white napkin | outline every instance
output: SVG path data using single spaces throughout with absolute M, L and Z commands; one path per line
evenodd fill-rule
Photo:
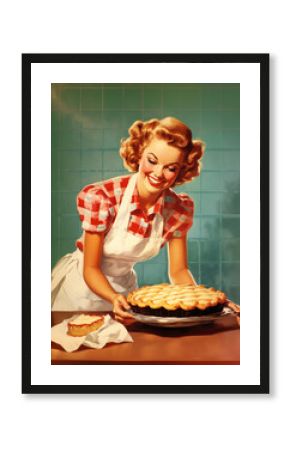
M 124 325 L 112 319 L 110 315 L 108 314 L 104 316 L 104 323 L 99 329 L 83 337 L 74 337 L 67 334 L 67 323 L 72 320 L 78 317 L 80 315 L 76 315 L 52 327 L 51 332 L 51 341 L 55 342 L 63 347 L 65 351 L 72 352 L 78 349 L 82 345 L 92 348 L 99 349 L 104 347 L 109 342 L 119 343 L 124 342 L 134 342 Z

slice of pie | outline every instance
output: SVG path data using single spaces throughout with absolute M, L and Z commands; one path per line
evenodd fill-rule
M 85 336 L 90 333 L 97 330 L 102 326 L 104 322 L 104 318 L 101 316 L 90 314 L 82 314 L 74 319 L 68 322 L 68 329 L 67 334 L 74 337 L 78 337 Z
M 212 287 L 208 288 L 203 285 L 196 286 L 187 284 L 179 285 L 175 285 L 164 283 L 162 284 L 145 286 L 133 291 L 128 294 L 127 300 L 131 307 L 132 311 L 140 314 L 167 317 L 177 317 L 200 316 L 221 312 L 223 308 L 228 301 L 226 294 Z

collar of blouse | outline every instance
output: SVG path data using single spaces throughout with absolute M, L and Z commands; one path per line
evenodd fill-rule
M 162 215 L 163 208 L 164 206 L 164 202 L 165 192 L 162 193 L 155 204 L 152 206 L 146 211 L 142 208 L 142 206 L 140 202 L 140 198 L 136 186 L 134 192 L 135 193 L 133 193 L 130 206 L 130 210 L 131 214 L 140 215 L 142 215 L 148 219 L 148 220 L 153 218 L 152 217 L 156 214 L 158 214 Z

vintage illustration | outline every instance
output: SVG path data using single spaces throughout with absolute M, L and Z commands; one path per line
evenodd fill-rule
M 51 84 L 52 188 L 52 288 L 51 299 L 52 321 L 52 364 L 240 364 L 239 320 L 240 254 L 240 166 L 240 85 L 234 83 L 170 84 L 64 84 Z

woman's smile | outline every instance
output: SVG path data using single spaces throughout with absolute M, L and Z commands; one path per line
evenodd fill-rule
M 152 187 L 158 188 L 162 187 L 162 186 L 164 182 L 164 180 L 161 180 L 152 175 L 147 175 L 147 178 Z

